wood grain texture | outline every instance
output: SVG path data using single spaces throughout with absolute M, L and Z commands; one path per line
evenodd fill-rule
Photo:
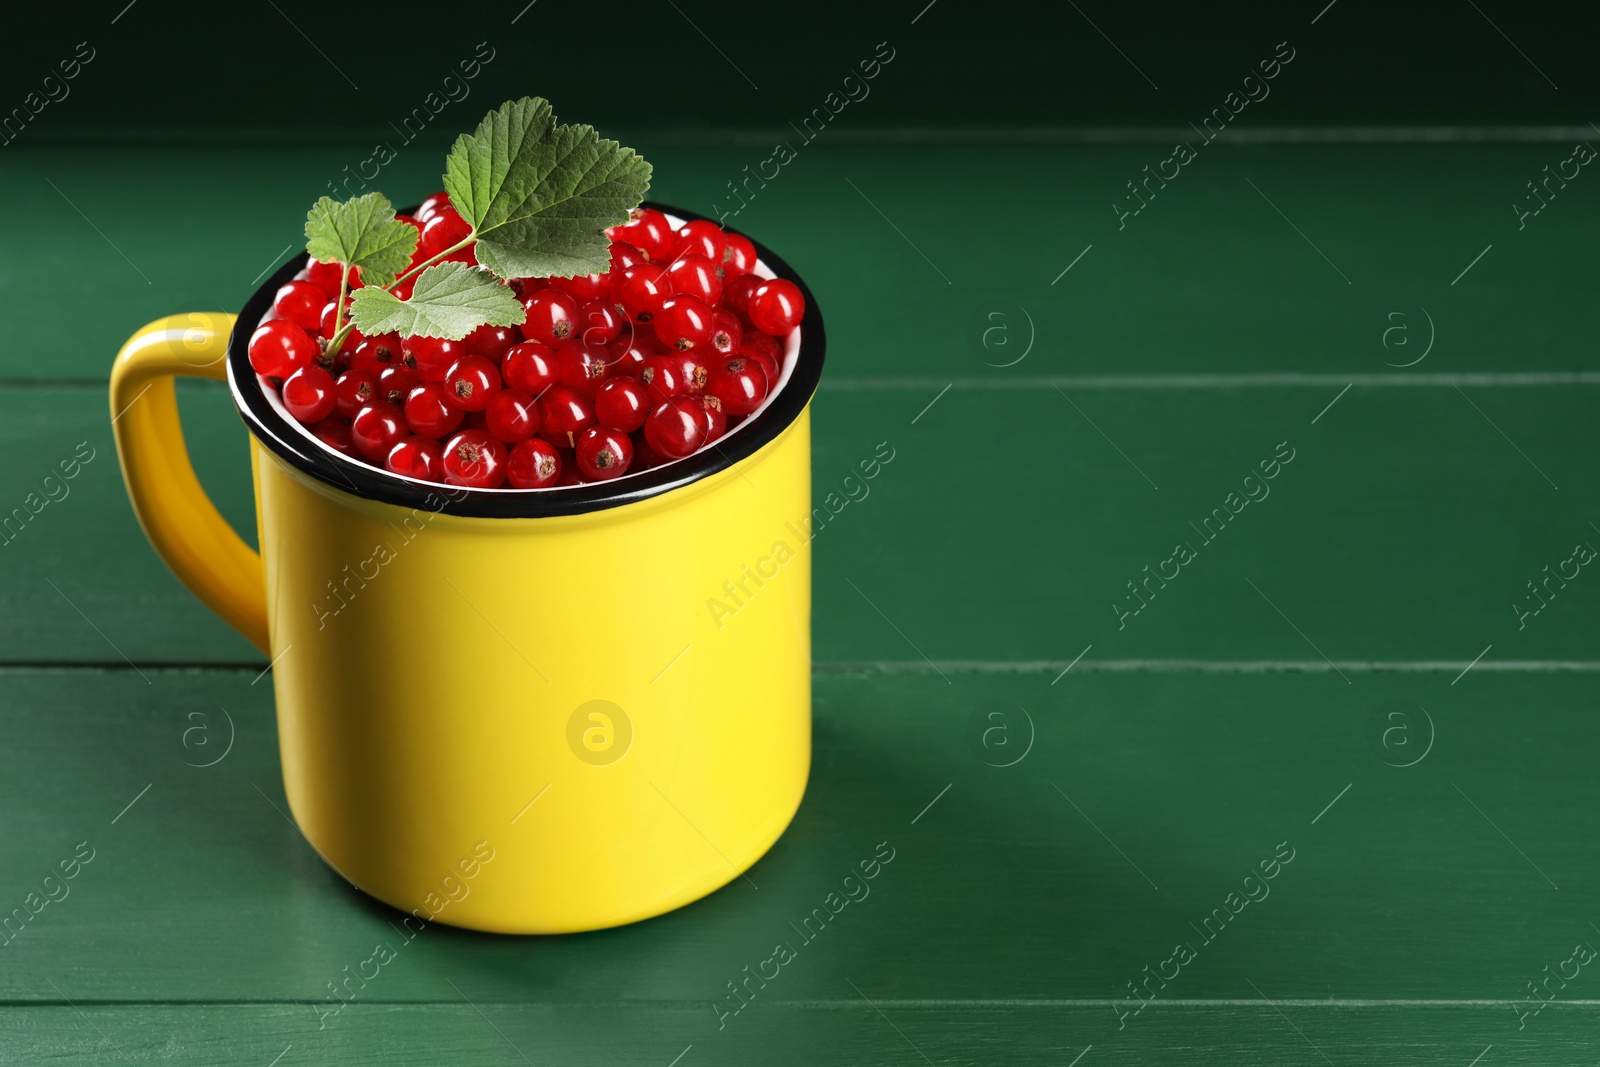
M 1505 200 L 1561 153 L 1544 146 L 1211 149 L 1121 231 L 1108 205 L 1157 153 L 1131 146 L 869 149 L 817 143 L 737 219 L 807 275 L 829 315 L 831 367 L 815 405 L 815 499 L 852 500 L 816 534 L 816 760 L 807 798 L 792 828 L 744 881 L 676 913 L 622 930 L 548 939 L 497 938 L 432 926 L 414 937 L 321 864 L 284 816 L 269 684 L 250 649 L 190 598 L 152 554 L 127 507 L 110 442 L 104 383 L 111 352 L 140 323 L 175 310 L 233 308 L 297 230 L 304 206 L 354 154 L 339 150 L 16 153 L 0 173 L 18 241 L 38 254 L 1 265 L 0 516 L 46 495 L 45 477 L 86 443 L 96 457 L 0 547 L 0 664 L 0 688 L 0 915 L 13 914 L 0 962 L 0 1063 L 674 1063 L 936 1064 L 1271 1063 L 1567 1064 L 1590 1054 L 1599 995 L 1585 970 L 1534 1016 L 1528 988 L 1594 940 L 1600 851 L 1593 842 L 1597 603 L 1588 572 L 1530 597 L 1581 541 L 1599 542 L 1591 384 L 1471 376 L 1591 371 L 1594 198 L 1576 184 L 1520 232 Z M 243 431 L 220 388 L 182 389 L 191 453 L 218 506 L 248 536 L 253 527 Z M 759 967 L 882 841 L 896 858 L 734 1016 L 727 985 Z M 658 197 L 707 211 L 753 150 L 641 146 L 658 165 Z M 1283 441 L 1296 457 L 1214 537 L 1197 528 Z M 1008 331 L 1031 318 L 1036 345 L 1013 367 L 975 337 L 1002 307 Z M 397 200 L 431 192 L 438 160 L 406 154 L 384 176 Z M 343 1008 L 330 989 L 383 943 L 396 955 Z M 844 479 L 884 440 L 896 453 L 863 494 Z M 95 851 L 54 904 L 46 878 L 84 842 Z M 1183 541 L 1196 553 L 1176 577 L 1129 593 Z M 183 212 L 151 212 L 151 197 L 202 171 Z M 97 303 L 88 317 L 48 279 L 70 270 Z M 1008 192 L 978 214 L 962 205 L 999 172 Z M 582 818 L 551 796 L 527 818 Z M 1415 368 L 1393 367 L 1419 353 L 1429 316 L 1436 347 Z M 1180 943 L 1195 957 L 1161 982 Z M 226 213 L 241 190 L 255 211 Z
M 1600 545 L 1599 513 L 1588 509 L 1600 479 L 1577 435 L 1594 418 L 1600 391 L 1590 388 L 1353 388 L 1312 424 L 1340 389 L 1309 387 L 988 392 L 954 388 L 918 417 L 938 390 L 825 390 L 815 403 L 814 495 L 826 523 L 813 519 L 816 572 L 815 656 L 819 661 L 884 662 L 930 671 L 929 660 L 960 670 L 962 661 L 1036 662 L 1053 674 L 1093 643 L 1086 661 L 1163 659 L 1310 662 L 1470 661 L 1492 643 L 1486 662 L 1594 660 L 1599 583 L 1586 575 L 1540 587 L 1549 607 L 1522 620 L 1511 605 L 1538 606 L 1526 584 L 1558 570 L 1580 540 Z M 82 441 L 97 451 L 62 501 L 48 504 L 0 552 L 0 657 L 9 662 L 243 662 L 260 657 L 188 595 L 153 554 L 131 516 L 115 463 L 101 390 L 85 386 L 13 389 L 0 396 L 0 446 L 20 459 L 0 471 L 0 505 L 17 508 Z M 247 537 L 254 529 L 244 431 L 219 387 L 184 391 L 192 453 L 219 506 Z M 1244 482 L 1284 441 L 1296 457 L 1269 482 Z M 895 458 L 867 482 L 857 467 L 887 441 Z M 804 514 L 770 532 L 797 549 L 808 533 Z M 1197 553 L 1186 566 L 1168 561 L 1181 541 Z M 1249 492 L 1268 493 L 1222 524 Z
M 397 956 L 353 997 L 359 1003 L 457 1000 L 452 982 L 473 1001 L 587 1005 L 696 1001 L 711 1033 L 727 986 L 788 942 L 798 955 L 730 1026 L 763 1028 L 769 1003 L 848 999 L 847 978 L 869 995 L 904 1001 L 1091 1001 L 1111 1034 L 1130 989 L 1186 943 L 1197 954 L 1157 999 L 1252 999 L 1252 982 L 1274 1000 L 1493 1001 L 1482 1042 L 1514 1037 L 1524 985 L 1596 935 L 1585 904 L 1600 885 L 1600 851 L 1588 839 L 1592 753 L 1600 738 L 1595 675 L 1472 674 L 1351 675 L 1076 674 L 1051 685 L 1047 677 L 825 675 L 816 680 L 816 758 L 806 800 L 792 828 L 744 880 L 673 914 L 619 930 L 541 940 L 477 935 L 435 925 L 407 938 L 397 914 L 350 889 L 312 853 L 284 815 L 268 690 L 247 672 L 5 670 L 0 688 L 0 801 L 9 825 L 0 847 L 0 906 L 15 908 L 83 840 L 95 851 L 62 901 L 47 905 L 1 950 L 0 1001 L 19 1004 L 60 1001 L 291 1002 L 337 1007 L 329 988 L 386 943 Z M 884 841 L 895 857 L 822 930 L 799 926 Z M 483 830 L 499 849 L 525 848 L 531 820 L 581 818 L 552 793 L 520 823 Z M 996 701 L 1006 703 L 1005 733 L 976 744 L 973 718 Z M 1600 1003 L 1581 976 L 1558 998 Z M 1538 1034 L 1557 1012 L 1547 1011 L 1527 1026 Z
M 696 1064 L 842 1065 L 846 1067 L 957 1067 L 993 1063 L 1056 1065 L 1131 1067 L 1148 1064 L 1319 1067 L 1401 1062 L 1426 1067 L 1467 1067 L 1472 1061 L 1553 1064 L 1580 1062 L 1592 1051 L 1593 1007 L 1551 1009 L 1540 1034 L 1496 1035 L 1499 1009 L 1477 1006 L 1367 1006 L 1245 1003 L 1153 1009 L 1136 1028 L 1106 1036 L 1104 1008 L 1055 1003 L 1031 1006 L 937 1004 L 903 1005 L 871 995 L 870 1006 L 841 983 L 845 995 L 823 1003 L 766 1005 L 762 1025 L 708 1033 L 696 1005 L 644 1003 L 561 1006 L 476 1004 L 374 1005 L 353 1007 L 322 1032 L 304 1007 L 291 1005 L 215 1005 L 37 1008 L 0 1011 L 0 1065 L 75 1064 L 148 1061 L 195 1067 L 269 1066 L 324 1064 L 423 1067 L 446 1063 L 507 1067 L 549 1063 L 627 1067 L 692 1067 Z
M 1419 371 L 1590 371 L 1593 343 L 1582 308 L 1595 279 L 1585 238 L 1600 222 L 1600 200 L 1576 182 L 1521 227 L 1509 204 L 1529 182 L 1571 155 L 1571 145 L 1207 148 L 1135 216 L 1118 220 L 1139 203 L 1127 186 L 1172 154 L 1170 146 L 973 146 L 877 148 L 843 145 L 819 137 L 729 221 L 779 252 L 808 280 L 828 318 L 830 378 L 847 378 L 1279 372 L 1381 374 L 1420 355 L 1430 332 L 1438 339 Z M 191 310 L 237 310 L 264 272 L 303 244 L 303 215 L 312 200 L 371 149 L 341 149 L 18 153 L 0 173 L 0 191 L 13 206 L 14 241 L 35 251 L 0 267 L 0 315 L 9 325 L 0 379 L 104 381 L 111 356 L 136 328 L 160 316 Z M 659 146 L 636 144 L 656 165 L 652 197 L 707 214 L 738 207 L 726 188 L 771 152 L 743 145 Z M 377 185 L 398 203 L 416 202 L 438 187 L 442 154 L 413 147 L 384 169 Z M 999 354 L 978 344 L 990 312 L 1019 305 L 1006 322 L 1019 343 Z M 999 369 L 1018 354 L 1031 317 L 1036 344 L 1022 364 Z M 184 211 L 149 211 L 181 186 Z M 74 309 L 84 291 L 95 301 L 92 316 Z M 1453 286 L 1452 281 L 1491 243 L 1494 248 Z M 70 272 L 80 288 L 66 291 L 57 279 Z

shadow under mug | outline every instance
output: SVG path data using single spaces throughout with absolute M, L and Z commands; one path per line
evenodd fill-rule
M 758 244 L 761 273 L 793 280 L 806 296 L 806 318 L 788 341 L 783 377 L 764 407 L 712 446 L 687 459 L 599 484 L 535 491 L 462 489 L 417 482 L 344 458 L 294 422 L 248 366 L 247 338 L 304 259 L 298 255 L 257 290 L 238 315 L 191 314 L 156 321 L 134 335 L 116 357 L 110 397 L 120 464 L 134 509 L 152 545 L 185 585 L 271 659 L 285 792 L 295 821 L 322 858 L 356 888 L 422 919 L 493 932 L 560 933 L 636 922 L 697 900 L 742 874 L 778 839 L 799 806 L 810 767 L 810 406 L 824 361 L 824 325 L 809 290 L 787 265 Z M 227 525 L 197 483 L 182 436 L 173 384 L 178 375 L 224 380 L 251 435 L 259 555 Z

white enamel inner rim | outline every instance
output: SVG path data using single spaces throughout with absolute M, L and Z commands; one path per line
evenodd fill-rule
M 397 474 L 374 465 L 359 457 L 346 456 L 317 438 L 308 428 L 288 413 L 277 390 L 262 376 L 256 375 L 256 382 L 272 408 L 300 438 L 310 443 L 311 447 L 333 457 L 360 462 L 384 476 L 400 482 L 425 487 L 431 487 L 440 484 Z M 727 440 L 745 431 L 752 421 L 762 414 L 791 379 L 799 352 L 801 329 L 796 327 L 785 341 L 779 381 L 758 409 L 718 440 Z M 644 474 L 659 470 L 683 460 L 674 460 L 645 471 L 635 471 L 604 483 L 585 483 L 578 485 L 528 489 L 505 488 L 489 489 L 474 489 L 474 492 L 512 494 L 560 492 L 564 490 L 583 488 L 597 484 L 620 485 Z M 777 276 L 764 262 L 758 259 L 754 273 L 768 280 Z M 684 225 L 684 220 L 668 213 L 666 217 L 676 230 Z M 715 442 L 705 447 L 714 447 Z

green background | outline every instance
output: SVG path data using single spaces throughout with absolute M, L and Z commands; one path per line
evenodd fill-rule
M 1205 114 L 1283 40 L 1305 57 L 1303 70 L 1273 86 L 1273 125 L 1583 125 L 1590 120 L 1600 75 L 1590 60 L 1600 13 L 1577 4 L 1540 12 L 1507 4 L 1433 3 L 1387 5 L 1341 0 L 1312 26 L 1326 2 L 1203 4 L 986 4 L 941 0 L 912 24 L 928 0 L 865 4 L 826 0 L 796 8 L 728 2 L 581 3 L 516 0 L 461 11 L 439 4 L 393 3 L 370 9 L 287 0 L 242 7 L 142 0 L 111 25 L 128 0 L 97 0 L 68 12 L 40 5 L 13 13 L 7 23 L 28 52 L 0 77 L 0 101 L 19 100 L 84 39 L 101 53 L 49 124 L 52 137 L 164 130 L 252 139 L 263 133 L 344 140 L 397 122 L 484 40 L 497 52 L 471 89 L 494 102 L 538 88 L 562 116 L 631 132 L 781 129 L 807 113 L 882 40 L 897 50 L 892 76 L 873 86 L 871 114 L 851 115 L 849 125 L 941 135 L 948 131 L 1180 126 Z M 1552 80 L 1518 57 L 1519 46 Z
M 63 457 L 93 449 L 79 476 L 0 551 L 0 913 L 19 905 L 81 840 L 96 850 L 71 887 L 0 951 L 0 1063 L 699 1064 L 1565 1064 L 1593 1058 L 1600 978 L 1585 969 L 1526 1021 L 1528 987 L 1600 937 L 1595 813 L 1597 580 L 1586 567 L 1534 615 L 1527 586 L 1599 536 L 1594 289 L 1600 182 L 1586 167 L 1533 216 L 1527 187 L 1596 131 L 1595 13 L 1491 4 L 1029 5 L 579 5 L 548 0 L 475 11 L 388 6 L 381 35 L 354 34 L 366 13 L 281 0 L 240 9 L 140 1 L 11 12 L 0 106 L 17 106 L 84 39 L 97 56 L 0 154 L 9 254 L 0 268 L 0 512 L 21 505 Z M 486 39 L 496 58 L 373 183 L 400 202 L 434 191 L 448 139 L 505 96 L 533 93 L 639 148 L 657 167 L 652 197 L 704 213 L 884 40 L 896 58 L 734 221 L 802 272 L 829 321 L 828 368 L 815 403 L 814 479 L 820 497 L 885 440 L 896 457 L 815 542 L 815 764 L 805 803 L 785 838 L 742 880 L 674 914 L 621 930 L 560 938 L 508 939 L 430 927 L 335 1017 L 324 984 L 397 937 L 394 913 L 347 889 L 285 821 L 267 664 L 170 577 L 132 520 L 115 464 L 105 387 L 111 355 L 141 323 L 185 309 L 233 310 L 296 246 L 305 208 Z M 871 890 L 724 1028 L 710 1005 L 883 840 L 897 851 Z M 226 516 L 252 531 L 244 431 L 219 387 L 181 390 L 192 459 Z M 1136 216 L 1111 207 L 1282 40 L 1295 61 Z M 1295 859 L 1209 944 L 1193 929 L 1285 841 Z M 1192 530 L 1283 443 L 1295 457 L 1211 544 Z M 1181 541 L 1200 551 L 1136 616 L 1127 586 Z M 1129 989 L 1183 940 L 1198 954 L 1138 1016 Z

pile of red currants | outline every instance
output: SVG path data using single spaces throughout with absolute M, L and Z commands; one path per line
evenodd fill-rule
M 714 442 L 758 408 L 780 381 L 785 339 L 804 317 L 804 299 L 796 284 L 756 275 L 756 252 L 749 239 L 701 219 L 675 229 L 661 212 L 644 207 L 611 231 L 609 272 L 568 278 L 527 278 L 508 282 L 526 310 L 520 327 L 483 326 L 461 340 L 349 333 L 335 354 L 326 352 L 334 331 L 342 266 L 314 261 L 277 292 L 271 315 L 252 334 L 247 348 L 251 367 L 278 391 L 284 408 L 326 445 L 397 474 L 427 481 L 477 488 L 539 489 L 607 480 L 683 458 Z M 428 198 L 413 217 L 398 216 L 421 230 L 414 266 L 463 241 L 471 230 L 442 192 Z M 447 258 L 475 264 L 471 245 Z M 406 300 L 414 278 L 391 290 Z

